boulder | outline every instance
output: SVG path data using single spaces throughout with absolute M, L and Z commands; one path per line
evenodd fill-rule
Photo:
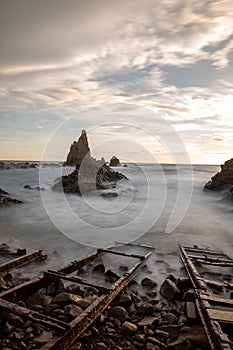
M 152 289 L 157 286 L 157 283 L 153 280 L 149 278 L 145 277 L 141 282 L 141 285 L 147 288 Z
M 223 165 L 219 166 L 221 167 L 221 171 L 214 175 L 209 182 L 208 181 L 204 187 L 204 190 L 213 190 L 217 191 L 222 190 L 226 190 L 230 191 L 228 193 L 230 198 L 233 199 L 233 158 L 230 158 L 232 159 L 226 161 Z
M 175 299 L 175 298 L 180 292 L 175 283 L 169 279 L 167 278 L 166 278 L 160 288 L 160 294 L 166 299 L 170 301 L 171 300 Z
M 111 167 L 120 166 L 121 165 L 119 159 L 115 156 L 113 156 L 110 161 L 109 166 Z

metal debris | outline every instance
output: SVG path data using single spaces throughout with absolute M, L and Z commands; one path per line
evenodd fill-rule
M 233 284 L 233 275 L 231 274 L 233 265 L 233 260 L 221 251 L 208 249 L 203 249 L 196 247 L 180 246 L 183 261 L 197 295 L 195 303 L 207 336 L 210 346 L 212 350 L 233 350 L 233 302 L 232 298 Z

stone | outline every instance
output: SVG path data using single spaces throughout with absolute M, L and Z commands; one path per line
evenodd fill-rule
M 111 167 L 120 166 L 121 165 L 119 159 L 115 156 L 113 156 L 110 161 L 109 166 Z
M 61 292 L 54 297 L 53 302 L 55 304 L 69 304 L 74 303 L 78 304 L 82 303 L 82 301 L 84 302 L 83 298 L 77 295 L 72 294 L 65 292 Z
M 190 278 L 186 277 L 179 277 L 177 281 L 177 288 L 182 292 L 183 292 L 188 289 L 192 287 L 192 284 Z
M 191 301 L 189 301 L 185 303 L 185 312 L 186 318 L 187 318 L 189 322 L 193 322 L 197 321 L 197 315 L 195 303 Z
M 103 342 L 99 342 L 101 343 L 97 343 L 96 346 L 96 350 L 109 350 L 109 346 L 108 348 Z
M 124 321 L 128 318 L 128 314 L 125 308 L 121 306 L 114 306 L 109 309 L 109 315 L 115 317 L 123 322 Z
M 94 265 L 93 272 L 101 273 L 104 273 L 105 271 L 105 267 L 103 263 L 102 262 L 100 263 L 95 266 Z
M 27 307 L 32 308 L 34 307 L 34 305 L 42 304 L 43 302 L 43 297 L 44 297 L 41 291 L 37 291 L 37 292 L 32 294 L 25 299 L 25 300 Z
M 41 335 L 37 336 L 34 340 L 34 342 L 42 344 L 45 343 L 49 342 L 53 338 L 52 331 L 43 331 Z
M 146 316 L 139 322 L 138 321 L 138 326 L 143 326 L 141 327 L 146 326 L 156 327 L 158 326 L 160 322 L 158 317 Z
M 135 304 L 136 314 L 146 316 L 150 316 L 154 315 L 155 310 L 153 305 L 149 303 L 147 304 L 141 303 L 137 303 L 139 304 Z
M 137 332 L 137 325 L 133 323 L 126 321 L 122 324 L 121 330 L 122 334 L 127 335 L 131 335 Z
M 170 301 L 171 300 L 175 299 L 180 292 L 175 283 L 169 279 L 167 277 L 162 284 L 160 288 L 160 294 L 166 299 Z
M 109 269 L 105 272 L 104 276 L 105 274 L 105 280 L 108 282 L 113 283 L 117 281 L 120 277 L 120 275 L 119 275 L 114 271 L 110 269 Z
M 141 285 L 148 288 L 152 289 L 157 286 L 157 283 L 151 279 L 147 277 L 146 277 L 141 281 Z
M 187 290 L 184 294 L 183 299 L 186 301 L 194 301 L 197 297 L 197 295 L 194 289 L 190 288 L 192 289 Z
M 118 305 L 128 308 L 129 307 L 132 305 L 132 301 L 130 296 L 126 294 L 122 294 L 121 293 L 120 298 L 118 302 Z
M 175 324 L 179 321 L 178 320 L 177 316 L 172 313 L 168 313 L 170 312 L 167 313 L 163 315 L 163 320 L 168 322 L 170 324 Z
M 65 313 L 72 317 L 72 318 L 76 318 L 77 317 L 81 314 L 83 310 L 78 306 L 74 304 L 70 304 L 72 305 L 66 305 L 64 309 Z

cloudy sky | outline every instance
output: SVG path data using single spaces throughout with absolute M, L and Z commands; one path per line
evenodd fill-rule
M 233 132 L 233 0 L 117 0 L 16 0 L 0 0 L 0 120 L 1 124 L 0 143 L 0 159 L 46 159 L 63 160 L 72 140 L 77 138 L 82 129 L 88 129 L 90 142 L 95 156 L 103 155 L 107 158 L 115 154 L 128 161 L 150 161 L 153 157 L 160 162 L 187 161 L 187 154 L 193 163 L 220 163 L 233 156 L 232 144 Z

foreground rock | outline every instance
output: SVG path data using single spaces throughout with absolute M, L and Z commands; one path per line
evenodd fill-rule
M 94 159 L 90 154 L 90 150 L 87 139 L 86 132 L 83 130 L 78 142 L 74 142 L 71 146 L 71 148 L 66 160 L 65 165 L 76 165 L 76 169 L 71 173 L 62 177 L 57 179 L 53 187 L 53 190 L 62 191 L 69 193 L 76 193 L 81 195 L 94 192 L 97 190 L 101 190 L 114 188 L 117 181 L 125 179 L 128 180 L 126 176 L 120 173 L 115 171 L 105 164 L 104 159 L 98 160 Z
M 0 207 L 5 207 L 10 205 L 11 204 L 20 204 L 23 202 L 17 199 L 11 198 L 7 192 L 0 188 Z
M 233 158 L 224 163 L 221 167 L 221 171 L 214 175 L 209 182 L 205 185 L 204 189 L 207 190 L 214 190 L 218 191 L 227 190 L 230 198 L 233 199 Z

